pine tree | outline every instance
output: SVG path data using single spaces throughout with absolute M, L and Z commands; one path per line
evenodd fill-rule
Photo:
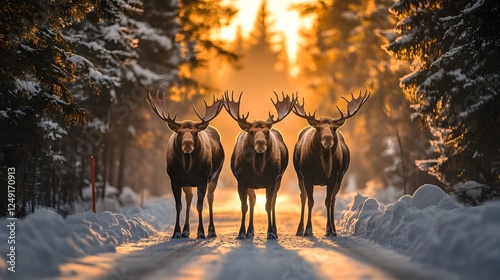
M 258 10 L 255 20 L 254 26 L 248 38 L 243 38 L 241 34 L 241 29 L 237 31 L 235 42 L 233 44 L 233 51 L 242 57 L 238 61 L 237 69 L 230 69 L 224 79 L 228 81 L 221 87 L 232 89 L 236 91 L 245 90 L 245 94 L 254 96 L 254 98 L 263 98 L 269 96 L 269 88 L 267 85 L 272 81 L 274 89 L 278 91 L 285 90 L 289 84 L 288 77 L 288 68 L 284 56 L 286 49 L 283 45 L 283 35 L 273 31 L 274 24 L 267 7 L 267 1 L 263 1 Z M 261 81 L 256 84 L 255 81 Z M 278 49 L 273 47 L 279 46 Z
M 197 82 L 191 75 L 193 69 L 208 66 L 208 60 L 214 57 L 219 57 L 232 61 L 236 59 L 236 55 L 227 49 L 222 42 L 211 38 L 212 30 L 217 29 L 229 23 L 230 19 L 236 14 L 236 10 L 230 5 L 223 4 L 221 0 L 212 1 L 194 0 L 179 0 L 179 6 L 178 19 L 180 23 L 178 33 L 176 37 L 176 42 L 180 52 L 181 58 L 178 77 L 180 86 L 184 88 L 180 90 L 188 97 L 194 95 L 204 87 Z
M 455 1 L 411 1 L 397 1 L 390 10 L 398 17 L 399 22 L 396 27 L 400 35 L 386 47 L 395 58 L 416 62 L 414 71 L 402 78 L 401 85 L 416 111 L 412 116 L 431 131 L 435 138 L 432 144 L 439 157 L 435 159 L 425 159 L 419 162 L 420 167 L 450 186 L 466 180 L 475 180 L 486 184 L 490 187 L 483 193 L 483 199 L 499 196 L 499 180 L 500 170 L 498 165 L 500 148 L 497 140 L 499 136 L 500 104 L 499 88 L 500 76 L 500 53 L 498 52 L 500 36 L 495 26 L 500 14 L 499 7 L 496 1 L 477 1 L 473 0 Z
M 426 176 L 416 168 L 413 158 L 427 153 L 427 147 L 422 144 L 428 138 L 409 120 L 410 110 L 408 102 L 404 99 L 398 84 L 398 77 L 406 66 L 402 63 L 395 64 L 381 46 L 385 41 L 385 36 L 392 34 L 389 30 L 394 24 L 392 17 L 388 11 L 392 1 L 378 0 L 365 0 L 361 1 L 319 1 L 314 5 L 309 4 L 301 7 L 303 13 L 315 13 L 318 18 L 311 33 L 315 35 L 306 49 L 312 56 L 311 70 L 305 73 L 315 81 L 313 85 L 313 92 L 324 99 L 328 95 L 328 102 L 321 102 L 319 110 L 328 114 L 335 114 L 334 105 L 343 106 L 344 102 L 340 98 L 365 87 L 372 92 L 370 99 L 356 117 L 349 121 L 342 131 L 348 137 L 352 158 L 359 159 L 351 161 L 350 173 L 355 175 L 359 187 L 363 187 L 369 181 L 376 185 L 397 187 L 411 193 L 418 187 Z
M 117 144 L 119 138 L 114 130 L 116 126 L 113 121 L 117 114 L 123 111 L 117 110 L 119 102 L 129 93 L 124 96 L 119 92 L 128 80 L 135 78 L 138 67 L 137 65 L 138 55 L 136 48 L 139 40 L 137 32 L 139 28 L 132 17 L 142 12 L 142 2 L 134 0 L 126 1 L 107 0 L 102 2 L 83 20 L 65 29 L 64 34 L 65 38 L 73 47 L 75 51 L 89 59 L 98 70 L 100 75 L 93 82 L 98 89 L 99 94 L 90 96 L 87 93 L 89 88 L 85 81 L 80 79 L 71 84 L 71 89 L 76 101 L 91 113 L 91 121 L 85 126 L 73 127 L 70 134 L 62 140 L 65 142 L 63 153 L 66 160 L 55 166 L 59 176 L 64 182 L 59 183 L 73 186 L 75 190 L 66 202 L 71 202 L 83 187 L 89 187 L 89 155 L 94 154 L 96 181 L 101 197 L 105 195 L 105 186 L 109 181 L 109 174 L 113 172 L 114 164 L 107 158 L 113 158 L 114 148 Z
M 180 33 L 184 25 L 194 25 L 189 19 L 181 20 L 182 4 L 175 1 L 147 1 L 142 11 L 140 2 L 109 1 L 96 15 L 81 23 L 79 27 L 83 36 L 89 36 L 87 40 L 79 40 L 81 48 L 90 47 L 86 53 L 102 72 L 101 93 L 97 98 L 81 101 L 88 105 L 93 116 L 91 125 L 83 128 L 83 133 L 99 140 L 90 142 L 96 158 L 96 172 L 99 186 L 110 184 L 120 189 L 125 185 L 129 185 L 134 182 L 140 182 L 131 186 L 137 191 L 146 185 L 157 186 L 164 182 L 149 182 L 143 178 L 161 178 L 162 176 L 145 176 L 162 170 L 152 167 L 163 164 L 164 126 L 157 127 L 158 122 L 150 122 L 151 110 L 144 100 L 148 92 L 166 91 L 172 96 L 178 94 L 184 102 L 179 103 L 181 112 L 188 108 L 187 93 L 180 90 L 187 84 L 194 84 L 181 76 L 192 71 L 183 59 L 183 51 Z M 76 163 L 85 170 L 88 163 L 88 154 Z M 221 14 L 204 14 L 213 21 Z M 198 58 L 202 55 L 198 46 L 193 56 Z M 195 33 L 190 37 L 194 42 L 201 33 Z M 95 50 L 95 43 L 104 47 Z M 195 6 L 200 10 L 205 6 Z M 200 63 L 192 67 L 200 67 Z M 82 84 L 76 86 L 83 89 Z M 87 184 L 82 180 L 82 186 Z
M 223 45 L 211 40 L 208 36 L 212 30 L 229 21 L 234 12 L 231 6 L 223 6 L 220 1 L 166 1 L 156 0 L 145 2 L 144 13 L 136 19 L 140 24 L 139 65 L 152 77 L 160 78 L 146 84 L 141 82 L 142 86 L 136 87 L 142 92 L 161 93 L 165 92 L 175 105 L 171 110 L 179 113 L 179 120 L 187 112 L 191 111 L 190 106 L 192 102 L 201 97 L 206 87 L 193 77 L 193 72 L 199 67 L 204 66 L 204 60 L 212 59 L 211 55 L 224 54 L 225 50 Z M 164 155 L 165 144 L 168 139 L 164 124 L 158 121 L 146 102 L 140 102 L 132 113 L 133 117 L 127 120 L 132 125 L 136 134 L 128 145 L 127 157 L 135 159 L 127 161 L 123 181 L 132 182 L 145 177 L 150 180 L 146 182 L 142 179 L 141 186 L 148 185 L 152 193 L 161 194 L 170 188 L 163 187 L 165 173 L 163 168 L 151 168 L 151 166 L 164 166 L 165 162 Z M 220 49 L 220 53 L 213 50 L 212 45 Z
M 281 35 L 271 30 L 274 26 L 274 22 L 271 18 L 267 6 L 267 1 L 263 1 L 258 12 L 253 29 L 248 40 L 247 46 L 244 52 L 243 62 L 245 66 L 241 74 L 247 81 L 241 80 L 242 86 L 252 84 L 256 81 L 267 81 L 272 80 L 276 89 L 286 88 L 285 85 L 289 84 L 288 79 L 288 69 L 281 54 L 287 52 L 282 43 L 280 50 L 273 50 L 272 46 L 280 40 Z M 270 92 L 262 92 L 266 97 Z M 258 94 L 257 92 L 249 93 L 247 94 Z M 281 64 L 286 67 L 277 67 Z M 249 75 L 253 79 L 247 79 Z
M 2 169 L 12 166 L 17 168 L 19 177 L 17 189 L 18 214 L 23 215 L 40 204 L 57 208 L 72 203 L 84 186 L 88 185 L 88 159 L 90 153 L 95 153 L 97 180 L 102 186 L 109 182 L 122 186 L 126 181 L 127 163 L 139 159 L 147 160 L 140 149 L 153 146 L 149 138 L 152 134 L 148 121 L 151 117 L 150 110 L 144 101 L 147 92 L 169 89 L 173 86 L 181 89 L 188 83 L 191 69 L 201 66 L 209 51 L 232 58 L 232 54 L 225 51 L 223 44 L 209 39 L 211 30 L 227 23 L 235 11 L 231 6 L 222 5 L 220 1 L 149 1 L 142 16 L 142 2 L 137 0 L 111 0 L 101 1 L 8 1 L 1 6 L 0 41 L 0 81 L 1 91 L 0 124 L 3 132 L 0 142 L 2 149 L 0 156 Z M 128 172 L 128 176 L 145 177 L 135 172 Z M 132 166 L 133 171 L 139 170 L 146 165 Z M 153 138 L 159 141 L 164 138 L 163 134 Z M 134 159 L 128 158 L 129 154 L 136 155 Z M 120 167 L 116 170 L 117 161 Z
M 83 109 L 75 103 L 68 85 L 79 77 L 87 78 L 91 83 L 96 74 L 94 67 L 88 60 L 73 53 L 70 45 L 61 34 L 62 28 L 84 18 L 95 3 L 89 0 L 75 1 L 8 1 L 3 2 L 0 8 L 0 74 L 1 101 L 0 106 L 0 125 L 2 132 L 0 143 L 2 150 L 0 155 L 2 172 L 8 167 L 16 167 L 17 185 L 16 191 L 17 215 L 21 216 L 33 211 L 37 204 L 37 199 L 48 198 L 48 193 L 41 198 L 37 192 L 42 185 L 41 180 L 45 175 L 42 167 L 52 164 L 60 159 L 60 155 L 56 154 L 48 141 L 51 136 L 55 138 L 65 134 L 68 126 L 85 123 L 89 115 L 87 111 Z M 6 208 L 1 205 L 0 215 L 5 215 Z M 2 188 L 7 185 L 2 183 Z
M 169 98 L 176 101 L 174 110 L 180 113 L 179 118 L 189 110 L 189 106 L 203 95 L 206 87 L 193 77 L 193 72 L 198 68 L 206 66 L 206 61 L 215 57 L 233 60 L 235 55 L 228 51 L 222 42 L 215 41 L 210 36 L 212 30 L 227 24 L 235 13 L 234 8 L 219 1 L 156 1 L 145 2 L 144 13 L 135 20 L 139 42 L 137 51 L 139 56 L 135 65 L 133 79 L 126 80 L 117 96 L 127 97 L 119 101 L 119 107 L 128 107 L 128 114 L 118 113 L 114 123 L 116 128 L 115 134 L 118 138 L 115 146 L 119 147 L 116 158 L 120 164 L 117 173 L 116 185 L 119 189 L 124 185 L 139 181 L 141 188 L 145 185 L 159 187 L 165 182 L 156 180 L 164 177 L 163 169 L 153 168 L 164 164 L 165 126 L 158 126 L 162 122 L 150 121 L 156 117 L 144 100 L 147 93 L 165 92 Z M 145 174 L 151 174 L 151 181 L 145 182 Z

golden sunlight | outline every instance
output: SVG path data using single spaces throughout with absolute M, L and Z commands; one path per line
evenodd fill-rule
M 306 28 L 310 28 L 314 20 L 309 17 L 305 18 L 301 18 L 298 11 L 291 9 L 291 5 L 312 2 L 312 0 L 267 0 L 267 7 L 273 23 L 273 27 L 272 31 L 282 34 L 284 37 L 286 47 L 288 60 L 290 67 L 290 75 L 294 77 L 297 76 L 300 70 L 297 61 L 297 55 L 301 41 L 299 30 Z M 237 33 L 238 27 L 241 28 L 243 38 L 247 39 L 254 28 L 255 19 L 259 8 L 263 0 L 255 1 L 234 0 L 228 2 L 233 4 L 239 11 L 229 26 L 223 28 L 214 36 L 219 39 L 230 41 L 234 41 Z M 274 48 L 280 42 L 272 42 Z
M 216 199 L 217 203 L 214 206 L 214 211 L 218 213 L 238 213 L 241 209 L 241 204 L 238 193 L 236 191 L 231 193 L 225 192 L 220 192 L 216 195 Z M 280 217 L 280 214 L 285 213 L 286 215 L 291 214 L 300 214 L 300 202 L 298 198 L 298 194 L 286 192 L 278 193 L 276 204 L 280 206 L 280 212 L 276 214 Z M 255 215 L 266 215 L 265 206 L 266 200 L 265 189 L 258 189 L 255 191 L 256 195 Z M 289 196 L 293 195 L 294 197 Z

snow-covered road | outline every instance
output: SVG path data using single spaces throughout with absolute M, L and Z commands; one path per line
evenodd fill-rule
M 216 221 L 217 238 L 200 240 L 194 238 L 186 239 L 170 239 L 171 232 L 165 232 L 137 243 L 125 244 L 117 248 L 117 253 L 110 253 L 86 257 L 60 267 L 62 276 L 56 279 L 230 279 L 349 279 L 453 279 L 454 277 L 432 268 L 413 263 L 406 257 L 363 239 L 350 236 L 342 236 L 331 238 L 323 237 L 325 219 L 321 216 L 314 216 L 315 237 L 295 237 L 297 214 L 283 214 L 277 217 L 279 240 L 269 240 L 265 239 L 266 216 L 257 215 L 255 221 L 256 233 L 254 239 L 240 240 L 235 239 L 239 226 L 239 213 L 218 214 Z M 191 228 L 195 228 L 196 221 L 192 221 Z
M 62 217 L 51 209 L 41 208 L 31 215 L 16 222 L 15 232 L 6 226 L 0 227 L 0 244 L 6 244 L 13 232 L 16 241 L 14 250 L 0 245 L 0 280 L 9 279 L 198 279 L 367 279 L 498 279 L 500 258 L 500 200 L 475 207 L 463 207 L 434 185 L 423 185 L 411 196 L 405 195 L 386 204 L 359 194 L 347 193 L 337 198 L 335 212 L 338 237 L 323 238 L 325 224 L 324 207 L 320 202 L 313 211 L 315 237 L 295 237 L 295 231 L 299 217 L 298 208 L 291 196 L 282 195 L 277 198 L 280 210 L 277 214 L 279 240 L 267 240 L 265 232 L 267 223 L 263 209 L 264 201 L 257 199 L 254 239 L 236 240 L 240 219 L 238 198 L 220 192 L 218 207 L 214 209 L 218 237 L 214 239 L 171 239 L 174 216 L 172 197 L 154 198 L 147 201 L 143 208 L 132 206 L 96 214 L 90 211 Z M 191 209 L 191 231 L 196 228 L 196 213 Z M 8 224 L 4 218 L 0 223 Z

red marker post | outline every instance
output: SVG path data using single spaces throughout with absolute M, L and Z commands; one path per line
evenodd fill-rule
M 94 170 L 94 157 L 92 153 L 90 156 L 91 178 L 92 186 L 92 209 L 95 214 L 96 212 L 96 205 L 95 188 Z

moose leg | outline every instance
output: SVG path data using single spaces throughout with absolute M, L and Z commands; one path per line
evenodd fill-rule
M 276 239 L 277 237 L 274 231 L 274 227 L 273 227 L 271 214 L 273 197 L 275 193 L 274 186 L 268 186 L 266 189 L 266 204 L 265 206 L 267 214 L 268 222 L 267 239 Z
M 331 221 L 331 230 L 330 234 L 326 234 L 329 236 L 337 236 L 336 231 L 334 217 L 335 198 L 335 195 L 332 195 L 330 211 Z
M 303 236 L 311 236 L 313 235 L 312 226 L 312 211 L 314 204 L 313 190 L 314 186 L 313 184 L 305 184 L 305 188 L 307 196 L 308 204 L 308 218 L 305 231 Z
M 209 208 L 209 220 L 208 237 L 217 237 L 217 236 L 214 225 L 213 218 L 213 209 L 214 193 L 217 183 L 217 179 L 208 184 L 208 191 L 207 196 Z
M 238 189 L 238 191 L 241 203 L 241 211 L 242 213 L 241 224 L 239 232 L 237 239 L 246 239 L 245 230 L 245 217 L 248 209 L 247 198 L 247 189 L 242 187 L 239 184 Z
M 333 194 L 334 184 L 332 184 L 327 186 L 327 191 L 325 200 L 325 204 L 327 215 L 326 232 L 326 236 L 335 236 L 335 234 L 334 227 L 332 227 L 333 221 L 333 210 L 332 212 L 333 207 L 332 202 Z
M 247 230 L 246 237 L 248 239 L 250 239 L 254 237 L 254 228 L 253 223 L 254 209 L 256 202 L 256 197 L 255 190 L 253 189 L 248 189 L 247 192 L 249 200 L 250 208 L 249 225 Z
M 304 234 L 304 216 L 306 197 L 306 192 L 304 186 L 304 179 L 299 177 L 299 187 L 300 191 L 301 207 L 300 221 L 297 229 L 296 236 L 303 236 Z
M 332 193 L 330 213 L 331 219 L 331 230 L 332 228 L 331 236 L 337 236 L 336 232 L 334 216 L 334 211 L 336 198 L 336 194 L 337 194 L 340 188 L 342 177 L 337 181 L 337 183 L 335 186 L 333 193 Z
M 275 189 L 272 201 L 272 221 L 274 232 L 276 236 L 277 239 L 278 237 L 276 221 L 276 217 L 275 208 L 277 197 L 278 190 L 280 189 L 281 180 L 279 180 L 275 185 Z
M 188 238 L 190 234 L 190 227 L 189 223 L 190 213 L 190 209 L 193 196 L 192 189 L 192 187 L 184 187 L 182 188 L 185 194 L 186 208 L 186 212 L 185 223 L 183 228 L 181 237 Z
M 179 220 L 180 216 L 180 213 L 182 209 L 181 194 L 181 188 L 180 186 L 176 186 L 172 183 L 172 191 L 174 196 L 176 208 L 176 219 L 174 231 L 172 238 L 180 238 L 181 236 Z
M 203 219 L 202 215 L 203 207 L 203 203 L 205 196 L 207 188 L 207 184 L 205 182 L 205 184 L 198 186 L 197 199 L 197 205 L 198 217 L 199 221 L 198 228 L 197 238 L 205 238 L 205 234 L 203 224 Z

